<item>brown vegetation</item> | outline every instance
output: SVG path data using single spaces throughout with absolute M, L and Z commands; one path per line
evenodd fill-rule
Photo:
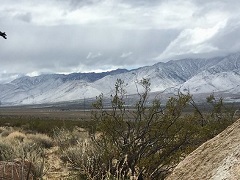
M 0 161 L 0 179 L 9 180 L 20 180 L 25 179 L 32 180 L 36 179 L 34 175 L 35 174 L 35 170 L 33 165 L 31 162 L 25 161 L 16 161 L 12 162 L 4 161 Z

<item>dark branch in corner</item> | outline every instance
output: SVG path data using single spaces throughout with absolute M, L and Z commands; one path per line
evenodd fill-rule
M 4 39 L 8 39 L 7 38 L 6 36 L 7 36 L 5 32 L 1 32 L 0 30 L 0 37 L 1 35 Z

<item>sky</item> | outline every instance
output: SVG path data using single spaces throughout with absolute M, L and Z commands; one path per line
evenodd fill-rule
M 240 50 L 240 0 L 194 0 L 40 0 L 0 0 L 0 31 L 7 33 L 7 40 L 0 37 L 0 81 L 14 78 L 19 75 L 28 75 L 32 76 L 44 73 L 98 72 L 111 70 L 119 68 L 131 69 L 153 64 L 159 62 L 165 62 L 169 60 L 192 57 L 210 57 L 224 55 Z

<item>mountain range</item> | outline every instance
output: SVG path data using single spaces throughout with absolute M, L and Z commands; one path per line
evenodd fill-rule
M 239 92 L 240 94 L 240 53 L 235 53 L 223 57 L 191 59 L 172 60 L 165 63 L 160 62 L 150 66 L 141 67 L 133 70 L 119 69 L 113 71 L 98 73 L 74 73 L 66 75 L 64 74 L 46 74 L 33 77 L 26 76 L 18 78 L 8 83 L 0 84 L 0 100 L 2 105 L 14 105 L 33 104 L 52 103 L 65 101 L 71 101 L 88 98 L 92 98 L 102 93 L 107 96 L 109 96 L 113 93 L 116 80 L 121 79 L 125 82 L 127 94 L 136 94 L 141 88 L 138 83 L 141 79 L 146 78 L 150 79 L 152 93 L 171 94 L 179 90 L 183 92 L 189 92 L 194 95 L 199 96 L 203 94 L 217 93 L 224 96 L 231 101 L 239 101 L 240 99 Z

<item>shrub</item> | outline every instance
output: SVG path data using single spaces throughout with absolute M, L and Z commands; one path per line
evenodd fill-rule
M 78 144 L 78 142 L 84 139 L 88 138 L 88 132 L 83 129 L 76 127 L 71 131 L 65 128 L 55 128 L 54 131 L 54 140 L 56 143 L 60 148 L 62 150 L 71 146 Z
M 29 143 L 31 144 L 25 143 L 22 147 L 22 151 L 24 156 L 21 158 L 26 159 L 27 159 L 33 164 L 35 168 L 35 172 L 34 176 L 38 178 L 42 178 L 46 172 L 48 170 L 46 169 L 45 156 L 44 149 L 37 144 L 35 144 Z
M 86 152 L 81 144 L 72 143 L 73 148 L 67 149 L 66 153 L 69 161 L 76 170 L 90 179 L 104 179 L 108 178 L 125 179 L 164 179 L 167 175 L 181 159 L 202 143 L 218 133 L 232 123 L 231 112 L 223 112 L 223 108 L 221 99 L 219 103 L 213 104 L 213 111 L 206 114 L 202 114 L 190 94 L 183 94 L 179 92 L 177 96 L 169 99 L 164 107 L 159 99 L 153 100 L 151 105 L 148 104 L 148 94 L 150 90 L 150 85 L 149 80 L 144 79 L 140 82 L 143 92 L 138 92 L 139 98 L 134 109 L 126 109 L 125 101 L 126 93 L 124 89 L 125 86 L 123 80 L 117 80 L 115 87 L 115 94 L 111 96 L 111 109 L 107 110 L 104 106 L 103 101 L 103 95 L 99 96 L 93 106 L 97 109 L 93 115 L 93 120 L 97 125 L 97 129 L 102 133 L 97 137 L 93 135 Z M 187 106 L 192 105 L 195 109 L 193 113 L 182 113 Z M 68 137 L 71 137 L 68 132 Z
M 23 133 L 18 131 L 14 131 L 10 133 L 6 138 L 7 140 L 14 141 L 14 140 L 23 141 L 26 137 L 27 136 Z
M 13 129 L 8 127 L 1 127 L 1 137 L 5 137 L 8 136 L 12 131 L 13 133 Z
M 10 162 L 17 160 L 18 162 L 28 162 L 34 166 L 34 176 L 35 178 L 39 178 L 43 177 L 45 170 L 46 172 L 46 167 L 44 149 L 42 146 L 44 143 L 45 147 L 46 145 L 51 143 L 46 143 L 47 140 L 43 139 L 41 139 L 37 136 L 35 136 L 35 140 L 33 137 L 32 139 L 27 137 L 24 133 L 17 131 L 12 131 L 8 136 L 0 138 L 0 161 L 12 161 Z M 33 142 L 37 140 L 39 141 L 37 142 Z M 40 142 L 42 143 L 40 147 Z M 23 164 L 24 167 L 24 163 Z
M 4 127 L 0 127 L 0 134 L 4 131 L 7 129 Z
M 2 161 L 13 160 L 14 158 L 14 150 L 12 146 L 12 145 L 5 141 L 1 139 L 0 142 L 0 161 Z
M 45 134 L 35 133 L 37 134 L 28 134 L 27 137 L 35 143 L 36 143 L 41 147 L 46 148 L 50 148 L 54 146 L 54 142 L 53 142 L 52 138 Z
M 94 142 L 89 139 L 88 140 L 82 141 L 73 146 L 71 146 L 62 151 L 61 159 L 64 161 L 68 161 L 71 165 L 72 170 L 81 172 L 75 175 L 80 179 L 92 179 L 93 174 L 96 177 L 103 177 L 108 180 L 110 172 L 109 174 L 105 173 L 103 174 L 105 175 L 101 174 L 109 169 L 102 170 L 106 167 L 104 165 L 99 163 L 98 159 L 99 161 L 102 155 L 101 153 L 102 152 L 97 149 L 95 149 Z M 84 172 L 88 172 L 89 173 L 84 173 Z

